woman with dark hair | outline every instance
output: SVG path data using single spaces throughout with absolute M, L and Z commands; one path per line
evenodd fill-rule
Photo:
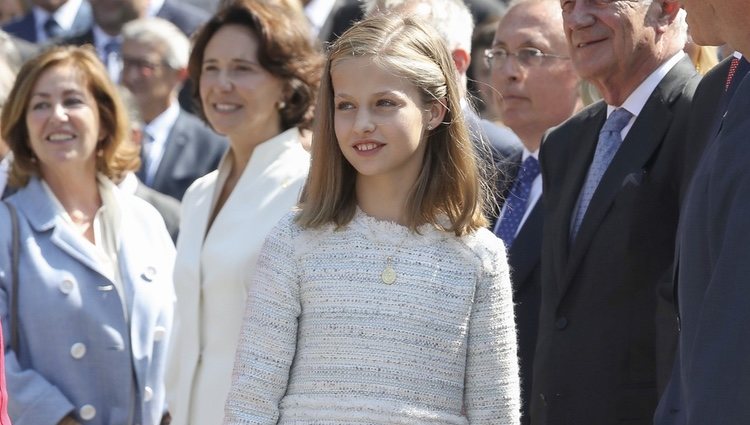
M 128 140 L 129 128 L 126 112 L 104 68 L 92 49 L 75 47 L 55 47 L 24 64 L 2 111 L 2 136 L 13 152 L 8 184 L 19 189 L 0 208 L 0 312 L 5 338 L 5 374 L 9 391 L 9 412 L 14 424 L 159 424 L 165 411 L 164 371 L 173 312 L 174 294 L 171 274 L 175 251 L 162 219 L 150 205 L 121 191 L 111 182 L 139 166 L 138 151 Z M 10 341 L 16 329 L 18 343 Z M 12 248 L 14 240 L 19 242 L 19 249 Z M 13 229 L 17 229 L 19 238 L 13 238 Z
M 212 128 L 229 139 L 230 147 L 218 170 L 196 181 L 184 196 L 175 273 L 175 287 L 178 298 L 171 364 L 167 380 L 170 410 L 176 424 L 219 424 L 223 416 L 223 407 L 230 384 L 233 360 L 245 308 L 247 277 L 253 269 L 263 240 L 280 218 L 295 206 L 307 175 L 309 155 L 301 145 L 301 131 L 310 127 L 313 106 L 323 60 L 312 43 L 304 16 L 278 2 L 244 0 L 231 4 L 220 11 L 197 33 L 188 68 L 195 85 L 195 96 L 199 102 L 199 112 Z

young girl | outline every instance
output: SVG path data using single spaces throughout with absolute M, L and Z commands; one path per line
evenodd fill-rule
M 248 307 L 236 357 L 232 386 L 225 410 L 225 424 L 517 424 L 519 420 L 519 387 L 510 281 L 502 242 L 485 229 L 481 181 L 461 109 L 452 59 L 436 33 L 412 18 L 379 16 L 358 23 L 332 46 L 323 76 L 314 136 L 311 168 L 300 212 L 283 219 L 266 240 L 248 296 Z

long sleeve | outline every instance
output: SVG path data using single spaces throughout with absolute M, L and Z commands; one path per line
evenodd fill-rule
M 60 390 L 34 369 L 21 367 L 16 354 L 10 347 L 10 304 L 12 276 L 11 253 L 11 223 L 8 209 L 4 204 L 0 209 L 0 237 L 2 250 L 0 254 L 0 318 L 4 339 L 4 363 L 5 381 L 7 385 L 8 394 L 12 394 L 8 404 L 8 412 L 14 419 L 14 423 L 21 425 L 27 424 L 31 425 L 48 423 L 52 424 L 57 422 L 74 409 L 74 405 L 64 396 Z M 19 225 L 23 227 L 23 220 L 19 215 Z M 23 271 L 21 271 L 19 285 L 23 280 Z
M 298 282 L 289 225 L 279 225 L 268 237 L 261 252 L 248 294 L 247 308 L 236 355 L 231 387 L 225 407 L 225 424 L 276 424 L 279 416 L 279 402 L 286 392 L 290 368 L 295 354 L 297 335 L 297 320 L 301 310 L 299 299 Z M 290 224 L 288 218 L 281 223 Z
M 479 275 L 469 326 L 466 372 L 465 395 L 465 408 L 470 425 L 491 424 L 513 425 L 520 422 L 520 388 L 515 327 L 513 312 L 511 285 L 505 251 L 501 245 L 501 241 L 497 239 L 495 249 L 488 252 L 488 259 L 482 262 L 483 269 Z

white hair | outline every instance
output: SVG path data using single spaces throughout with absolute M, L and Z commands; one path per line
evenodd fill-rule
M 434 28 L 439 34 L 450 51 L 461 49 L 471 53 L 471 41 L 474 28 L 473 16 L 463 0 L 363 0 L 363 9 L 367 17 L 378 12 L 387 12 L 404 7 L 414 7 L 414 11 Z
M 181 30 L 169 21 L 155 17 L 151 17 L 133 20 L 127 23 L 123 26 L 122 31 L 123 40 L 155 45 L 161 46 L 165 48 L 164 56 L 163 60 L 169 67 L 176 70 L 186 68 L 188 63 L 190 48 L 190 43 L 188 39 Z

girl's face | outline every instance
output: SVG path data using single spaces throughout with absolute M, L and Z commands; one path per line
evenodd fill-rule
M 281 132 L 279 103 L 282 99 L 283 82 L 261 66 L 257 57 L 259 47 L 257 38 L 247 29 L 239 25 L 230 24 L 219 29 L 207 44 L 205 49 L 199 86 L 200 94 L 204 112 L 209 122 L 218 133 L 228 136 L 230 140 L 248 142 L 255 144 L 265 141 Z
M 44 71 L 33 88 L 26 113 L 26 123 L 31 148 L 38 160 L 41 172 L 43 176 L 52 171 L 58 172 L 66 167 L 81 167 L 96 172 L 95 154 L 98 143 L 102 138 L 100 134 L 100 118 L 97 105 L 81 71 L 73 66 L 65 65 L 58 65 Z
M 404 79 L 391 74 L 372 62 L 368 56 L 343 59 L 334 63 L 331 68 L 334 102 L 334 128 L 339 147 L 347 161 L 358 171 L 358 184 L 375 179 L 384 179 L 400 185 L 413 185 L 421 171 L 426 145 L 427 126 L 437 127 L 446 111 L 438 101 L 426 104 L 422 101 L 419 89 Z

